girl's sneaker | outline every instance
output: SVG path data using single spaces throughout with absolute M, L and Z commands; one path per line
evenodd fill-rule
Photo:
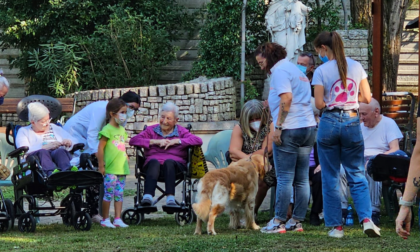
M 280 234 L 286 233 L 286 228 L 284 223 L 277 223 L 273 220 L 276 218 L 274 218 L 268 222 L 266 227 L 262 228 L 261 231 L 263 233 L 282 233 Z
M 331 237 L 338 238 L 342 238 L 344 235 L 344 229 L 343 231 L 342 226 L 338 227 L 335 227 L 327 233 Z
M 107 220 L 102 220 L 101 222 L 101 226 L 111 228 L 117 228 L 111 223 L 109 218 L 105 219 Z
M 125 228 L 130 227 L 124 223 L 119 217 L 118 219 L 114 219 L 113 225 L 116 227 L 117 227 Z

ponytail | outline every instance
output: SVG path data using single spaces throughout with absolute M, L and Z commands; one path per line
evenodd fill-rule
M 345 90 L 347 87 L 347 81 L 346 83 L 347 75 L 347 63 L 344 52 L 344 45 L 342 40 L 339 34 L 335 31 L 331 32 L 324 31 L 319 34 L 316 38 L 313 43 L 316 49 L 322 46 L 323 45 L 327 46 L 332 50 L 335 60 L 336 58 L 339 74 L 342 82 Z

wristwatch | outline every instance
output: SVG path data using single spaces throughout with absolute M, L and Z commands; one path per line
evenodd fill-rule
M 280 125 L 275 125 L 275 129 L 282 130 L 282 126 Z
M 404 206 L 410 207 L 414 205 L 416 201 L 416 198 L 415 198 L 411 201 L 404 201 L 402 196 L 401 196 L 399 201 L 399 205 Z

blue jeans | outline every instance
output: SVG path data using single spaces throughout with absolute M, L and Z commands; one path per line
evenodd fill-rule
M 319 124 L 317 140 L 318 148 L 318 155 L 322 170 L 323 203 L 324 211 L 325 225 L 329 227 L 342 226 L 341 198 L 340 187 L 340 163 L 343 165 L 357 213 L 360 221 L 366 218 L 371 218 L 372 211 L 370 201 L 371 203 L 369 192 L 368 183 L 364 174 L 364 142 L 360 127 L 359 116 L 350 117 L 348 113 L 342 112 L 334 112 L 326 111 L 323 114 Z
M 309 178 L 309 157 L 314 144 L 315 134 L 315 127 L 309 127 L 296 129 L 284 130 L 283 129 L 281 137 L 282 144 L 278 146 L 273 143 L 273 154 L 276 172 L 277 182 L 275 212 L 275 218 L 281 221 L 286 221 L 288 208 L 292 191 L 292 184 L 295 188 L 294 192 L 295 194 L 293 217 L 295 220 L 304 221 L 307 210 L 310 193 Z

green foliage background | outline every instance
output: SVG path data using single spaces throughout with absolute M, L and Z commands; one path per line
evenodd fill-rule
M 196 24 L 194 14 L 188 14 L 185 8 L 177 4 L 175 0 L 50 0 L 0 0 L 0 25 L 4 30 L 0 35 L 1 49 L 13 47 L 21 50 L 21 56 L 9 60 L 11 65 L 21 70 L 20 77 L 28 83 L 29 93 L 47 94 L 57 96 L 62 96 L 69 92 L 88 89 L 121 87 L 133 85 L 137 86 L 155 84 L 157 75 L 161 74 L 159 67 L 167 64 L 173 60 L 175 56 L 176 48 L 169 43 L 178 39 L 186 31 L 192 31 Z

